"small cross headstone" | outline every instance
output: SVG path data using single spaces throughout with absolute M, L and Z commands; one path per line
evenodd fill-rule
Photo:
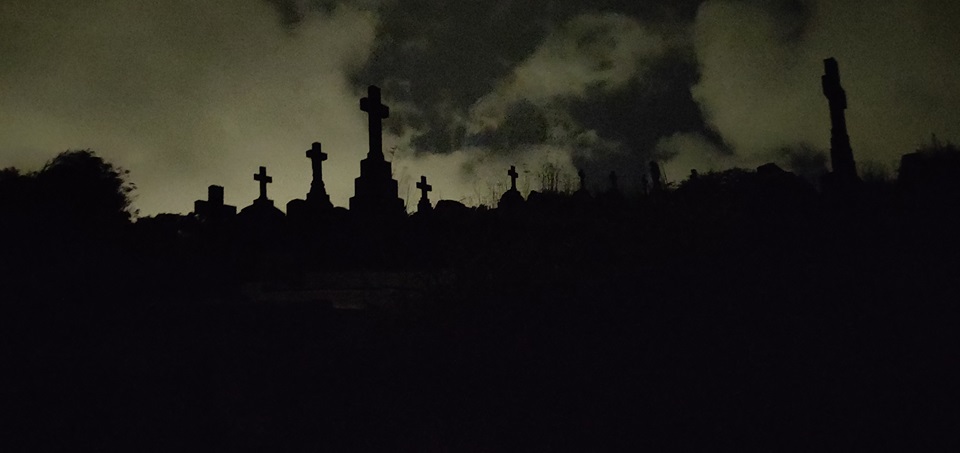
M 511 166 L 508 172 L 507 172 L 511 179 L 511 189 L 506 191 L 501 197 L 498 205 L 498 209 L 503 209 L 507 212 L 515 212 L 515 210 L 520 208 L 524 203 L 523 197 L 517 189 L 516 182 L 519 175 L 516 170 L 515 166 Z
M 260 195 L 258 200 L 267 200 L 267 184 L 272 183 L 273 181 L 272 177 L 268 176 L 266 172 L 266 167 L 262 166 L 259 169 L 259 173 L 254 174 L 254 180 L 258 181 L 260 186 Z
M 509 190 L 515 191 L 517 190 L 516 183 L 516 181 L 519 175 L 516 171 L 515 166 L 511 166 L 508 172 L 509 177 L 510 175 L 511 181 L 511 189 Z
M 308 199 L 312 199 L 315 197 L 319 197 L 323 199 L 327 199 L 324 185 L 322 177 L 322 163 L 327 160 L 328 155 L 322 151 L 322 145 L 318 142 L 314 142 L 310 150 L 306 151 L 306 157 L 311 159 L 313 176 L 311 184 L 311 188 L 308 194 Z
M 416 185 L 417 188 L 420 189 L 422 193 L 421 198 L 424 200 L 428 198 L 428 192 L 432 191 L 432 185 L 427 184 L 427 180 L 425 176 L 421 176 L 421 180 Z
M 417 188 L 421 190 L 422 194 L 421 198 L 418 204 L 418 212 L 426 212 L 431 211 L 432 207 L 428 197 L 428 192 L 432 191 L 432 185 L 427 184 L 427 180 L 425 176 L 421 176 L 420 181 L 416 185 Z

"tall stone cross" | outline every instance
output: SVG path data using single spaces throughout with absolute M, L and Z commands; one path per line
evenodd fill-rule
M 516 180 L 519 176 L 517 172 L 516 171 L 515 166 L 511 166 L 508 172 L 508 174 L 511 178 L 511 188 L 512 192 L 517 190 L 516 185 Z
M 825 74 L 821 77 L 823 92 L 829 103 L 831 118 L 831 160 L 833 172 L 841 178 L 849 180 L 857 179 L 855 163 L 849 139 L 845 117 L 845 111 L 847 107 L 847 97 L 840 81 L 839 66 L 835 58 L 824 59 Z
M 360 107 L 362 111 L 367 112 L 368 116 L 369 149 L 368 158 L 374 158 L 383 159 L 382 142 L 382 120 L 389 117 L 389 107 L 381 103 L 381 90 L 377 87 L 372 85 L 368 87 L 368 96 L 360 99 Z
M 259 182 L 260 186 L 260 195 L 258 200 L 267 200 L 267 184 L 274 182 L 271 176 L 267 176 L 266 167 L 262 166 L 258 168 L 260 173 L 254 174 L 254 179 Z
M 432 185 L 427 184 L 427 180 L 425 176 L 421 176 L 421 180 L 416 185 L 417 188 L 421 190 L 422 194 L 421 199 L 425 201 L 428 197 L 428 192 L 432 191 Z
M 325 188 L 322 177 L 322 163 L 327 160 L 328 156 L 326 153 L 322 152 L 322 145 L 318 142 L 314 142 L 311 149 L 306 152 L 306 157 L 311 159 L 312 165 L 313 178 L 311 184 L 311 189 L 307 196 L 316 195 L 321 196 L 325 194 Z

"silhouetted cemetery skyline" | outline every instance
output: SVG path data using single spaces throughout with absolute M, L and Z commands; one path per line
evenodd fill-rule
M 497 170 L 507 184 L 490 198 L 495 206 L 472 206 L 439 197 L 441 175 L 418 175 L 416 212 L 408 214 L 382 144 L 383 123 L 391 118 L 378 87 L 370 86 L 358 106 L 367 115 L 369 150 L 360 162 L 349 207 L 334 206 L 324 183 L 324 164 L 343 156 L 318 141 L 294 151 L 313 180 L 282 212 L 271 197 L 272 168 L 256 163 L 246 175 L 260 194 L 241 208 L 224 203 L 225 188 L 211 180 L 205 199 L 197 199 L 190 214 L 162 214 L 130 220 L 131 183 L 123 172 L 88 150 L 62 152 L 36 173 L 0 170 L 0 231 L 6 240 L 0 265 L 0 331 L 14 340 L 8 368 L 21 381 L 4 388 L 4 401 L 28 447 L 22 450 L 177 451 L 187 444 L 232 450 L 329 451 L 767 451 L 884 450 L 936 450 L 932 439 L 957 438 L 943 390 L 951 387 L 956 301 L 960 292 L 960 149 L 938 140 L 902 157 L 896 181 L 872 176 L 856 161 L 844 115 L 848 106 L 837 61 L 826 58 L 822 76 L 824 134 L 831 134 L 830 173 L 813 182 L 769 162 L 754 169 L 692 170 L 684 181 L 668 180 L 660 161 L 578 175 L 562 191 L 555 178 L 523 194 L 535 177 L 512 164 Z M 628 180 L 643 181 L 637 194 L 626 190 Z
M 427 193 L 435 189 L 425 181 L 431 175 L 423 175 L 415 185 L 420 194 L 415 211 L 399 197 L 398 181 L 393 177 L 392 164 L 384 157 L 382 136 L 384 121 L 390 119 L 390 108 L 382 102 L 381 89 L 375 86 L 369 86 L 365 97 L 359 100 L 359 109 L 367 115 L 369 148 L 366 157 L 360 161 L 359 176 L 355 178 L 354 193 L 349 199 L 349 211 L 357 215 L 393 218 L 403 217 L 407 210 L 425 213 L 433 209 Z M 840 81 L 839 63 L 833 58 L 824 59 L 824 73 L 821 77 L 822 90 L 827 101 L 830 129 L 830 160 L 833 171 L 823 175 L 822 181 L 811 181 L 822 190 L 848 190 L 841 188 L 860 181 L 846 123 L 847 95 Z M 314 142 L 304 155 L 310 162 L 311 183 L 304 199 L 294 199 L 286 203 L 286 212 L 279 211 L 268 196 L 268 185 L 274 181 L 267 173 L 267 168 L 262 165 L 252 179 L 259 185 L 259 196 L 250 205 L 240 209 L 238 213 L 245 217 L 263 216 L 318 220 L 335 210 L 323 179 L 323 165 L 331 156 L 323 150 L 322 142 Z M 619 188 L 618 173 L 640 180 L 640 195 L 655 193 L 667 187 L 668 182 L 663 174 L 661 161 L 650 161 L 647 168 L 634 172 L 629 169 L 610 169 L 607 185 L 589 191 L 583 169 L 577 169 L 578 184 L 573 192 L 582 200 L 598 197 L 608 200 L 634 194 L 623 194 Z M 202 222 L 227 222 L 238 209 L 224 204 L 224 191 L 230 189 L 215 185 L 209 185 L 208 200 L 195 200 L 192 215 Z M 515 209 L 523 205 L 524 198 L 516 184 L 521 175 L 514 164 L 506 172 L 511 186 L 500 195 L 493 208 Z M 909 168 L 915 160 L 906 157 L 904 161 Z M 558 189 L 555 182 L 551 188 L 543 187 L 548 191 Z M 692 176 L 698 174 L 697 169 L 690 169 Z M 333 158 L 339 158 L 334 149 Z
M 583 208 L 613 211 L 631 210 L 638 215 L 651 204 L 672 198 L 706 184 L 740 182 L 741 169 L 701 173 L 691 168 L 689 178 L 679 182 L 666 180 L 661 162 L 651 160 L 642 171 L 634 172 L 629 169 L 610 169 L 604 184 L 590 190 L 584 169 L 577 169 L 578 182 L 560 190 L 556 174 L 541 175 L 541 190 L 530 190 L 526 199 L 519 189 L 518 180 L 524 178 L 528 188 L 534 175 L 520 173 L 515 164 L 503 169 L 510 185 L 494 196 L 495 205 L 468 208 L 456 200 L 430 201 L 430 193 L 438 189 L 429 182 L 431 175 L 421 175 L 415 186 L 420 195 L 412 215 L 398 194 L 398 181 L 393 177 L 392 164 L 384 157 L 382 136 L 384 124 L 390 117 L 390 107 L 384 104 L 380 88 L 371 85 L 357 107 L 367 115 L 368 151 L 360 166 L 348 208 L 333 206 L 324 181 L 324 163 L 339 156 L 335 150 L 325 150 L 321 141 L 313 142 L 305 152 L 302 170 L 311 174 L 311 181 L 303 199 L 289 200 L 283 213 L 269 195 L 269 187 L 274 181 L 266 166 L 260 166 L 250 179 L 259 187 L 259 196 L 242 208 L 224 204 L 224 193 L 231 188 L 211 184 L 206 198 L 193 201 L 194 210 L 187 215 L 165 214 L 158 216 L 169 219 L 180 217 L 182 233 L 186 234 L 198 228 L 209 230 L 201 234 L 249 234 L 261 241 L 286 235 L 284 229 L 305 232 L 336 228 L 349 224 L 366 227 L 387 226 L 410 216 L 436 220 L 456 218 L 480 221 L 476 213 L 501 212 L 506 215 L 554 213 L 583 214 Z M 817 193 L 827 204 L 844 198 L 852 205 L 861 202 L 863 183 L 859 177 L 845 118 L 847 95 L 841 83 L 839 62 L 832 58 L 823 59 L 824 71 L 820 78 L 826 105 L 823 111 L 831 138 L 830 161 L 834 170 L 821 176 L 821 181 L 805 180 L 770 162 L 748 171 L 767 183 L 778 180 L 803 193 Z M 943 146 L 933 138 L 935 151 L 904 154 L 899 175 L 902 196 L 918 197 L 952 193 L 955 159 L 947 155 L 954 145 Z M 619 182 L 623 177 L 640 180 L 640 193 L 624 193 Z M 796 200 L 788 194 L 782 199 L 770 198 L 769 203 L 790 203 Z

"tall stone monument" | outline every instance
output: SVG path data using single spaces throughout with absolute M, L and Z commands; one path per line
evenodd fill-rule
M 847 96 L 841 84 L 838 63 L 833 57 L 824 60 L 825 73 L 821 79 L 824 96 L 828 99 L 831 118 L 831 146 L 832 182 L 842 184 L 858 180 L 855 163 L 848 134 L 845 113 L 847 106 Z
M 390 163 L 385 160 L 382 148 L 382 120 L 389 117 L 389 107 L 381 103 L 381 93 L 379 88 L 375 86 L 368 86 L 368 97 L 361 98 L 360 105 L 361 110 L 368 113 L 369 150 L 366 158 L 361 161 L 361 172 L 359 177 L 355 179 L 355 196 L 350 198 L 349 204 L 351 212 L 365 216 L 392 216 L 404 214 L 404 201 L 398 197 L 398 182 L 392 178 L 392 168 Z

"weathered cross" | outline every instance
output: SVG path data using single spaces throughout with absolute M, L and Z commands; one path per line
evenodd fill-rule
M 423 196 L 420 198 L 424 200 L 428 198 L 428 192 L 432 191 L 432 185 L 427 184 L 427 180 L 425 176 L 421 176 L 421 180 L 416 185 L 416 187 L 421 190 Z
M 831 161 L 834 173 L 847 180 L 853 180 L 857 179 L 855 162 L 850 144 L 844 110 L 847 109 L 847 98 L 846 93 L 841 84 L 838 62 L 832 58 L 824 59 L 825 74 L 821 77 L 823 92 L 828 99 L 831 117 Z
M 322 162 L 326 161 L 328 157 L 327 153 L 322 152 L 322 145 L 318 142 L 314 142 L 311 149 L 306 152 L 306 157 L 311 159 L 314 177 L 322 176 Z
M 258 168 L 260 173 L 254 174 L 254 179 L 260 183 L 260 195 L 259 199 L 267 200 L 267 184 L 273 182 L 272 177 L 268 176 L 266 172 L 266 167 L 262 166 Z
M 369 152 L 368 157 L 383 158 L 382 145 L 382 120 L 389 117 L 389 107 L 381 103 L 381 90 L 377 87 L 372 85 L 368 87 L 368 96 L 361 99 L 360 104 L 361 110 L 368 113 Z
M 845 91 L 842 87 L 840 80 L 839 67 L 838 62 L 832 58 L 824 60 L 825 74 L 821 77 L 823 92 L 830 102 L 831 109 L 843 110 L 847 108 L 847 99 Z
M 326 161 L 328 156 L 326 153 L 322 152 L 322 145 L 318 142 L 314 142 L 311 149 L 306 152 L 306 157 L 312 160 L 312 165 L 313 179 L 311 185 L 311 194 L 316 192 L 325 193 L 322 177 L 322 162 Z
M 509 172 L 508 170 L 508 174 L 511 178 L 511 190 L 515 191 L 517 190 L 516 185 L 516 180 L 519 175 L 516 171 L 515 166 L 511 166 Z

